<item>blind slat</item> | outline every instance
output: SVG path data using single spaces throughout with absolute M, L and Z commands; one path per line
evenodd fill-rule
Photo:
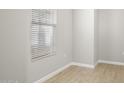
M 45 56 L 46 54 L 47 56 L 53 54 L 55 50 L 54 34 L 56 27 L 56 10 L 46 9 L 32 9 L 32 59 L 36 59 L 40 57 L 40 58 Z

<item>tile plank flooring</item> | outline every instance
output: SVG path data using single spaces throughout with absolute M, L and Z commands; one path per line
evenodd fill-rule
M 51 78 L 45 82 L 43 83 L 124 83 L 124 66 L 115 65 L 107 64 L 103 64 L 101 63 L 97 65 L 95 69 L 82 67 L 76 66 L 71 66 L 58 74 Z

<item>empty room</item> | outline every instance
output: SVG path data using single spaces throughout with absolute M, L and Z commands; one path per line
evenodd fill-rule
M 124 83 L 124 9 L 0 9 L 0 83 Z

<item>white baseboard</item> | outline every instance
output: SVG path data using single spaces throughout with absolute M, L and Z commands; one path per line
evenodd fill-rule
M 76 65 L 77 66 L 90 68 L 95 68 L 95 65 L 87 64 L 76 62 L 72 62 L 71 65 Z
M 124 63 L 120 62 L 110 61 L 102 60 L 98 60 L 98 63 L 103 63 L 116 65 L 123 65 L 124 67 Z
M 56 75 L 65 69 L 71 66 L 71 63 L 68 64 L 58 69 L 53 72 L 52 72 L 49 74 L 45 76 L 39 80 L 38 80 L 34 83 L 42 83 Z
M 87 64 L 80 63 L 74 62 L 72 62 L 62 67 L 51 73 L 45 76 L 39 80 L 38 80 L 35 82 L 33 83 L 42 83 L 56 75 L 61 72 L 65 69 L 73 65 L 84 67 L 91 68 L 95 68 L 95 66 Z
M 124 65 L 124 63 L 120 62 L 107 61 L 103 60 L 98 60 L 98 61 L 95 65 L 87 64 L 80 63 L 76 62 L 72 62 L 64 66 L 49 74 L 45 76 L 39 80 L 34 83 L 42 83 L 54 76 L 62 71 L 67 68 L 73 65 L 80 66 L 81 67 L 85 67 L 94 69 L 97 64 L 102 63 L 110 64 L 119 65 Z

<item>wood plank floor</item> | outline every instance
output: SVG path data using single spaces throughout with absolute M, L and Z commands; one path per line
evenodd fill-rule
M 71 66 L 58 74 L 55 76 L 51 78 L 45 82 L 43 83 L 124 83 L 124 66 L 113 65 L 109 64 L 98 64 L 95 69 L 92 69 L 83 67 L 75 66 Z

